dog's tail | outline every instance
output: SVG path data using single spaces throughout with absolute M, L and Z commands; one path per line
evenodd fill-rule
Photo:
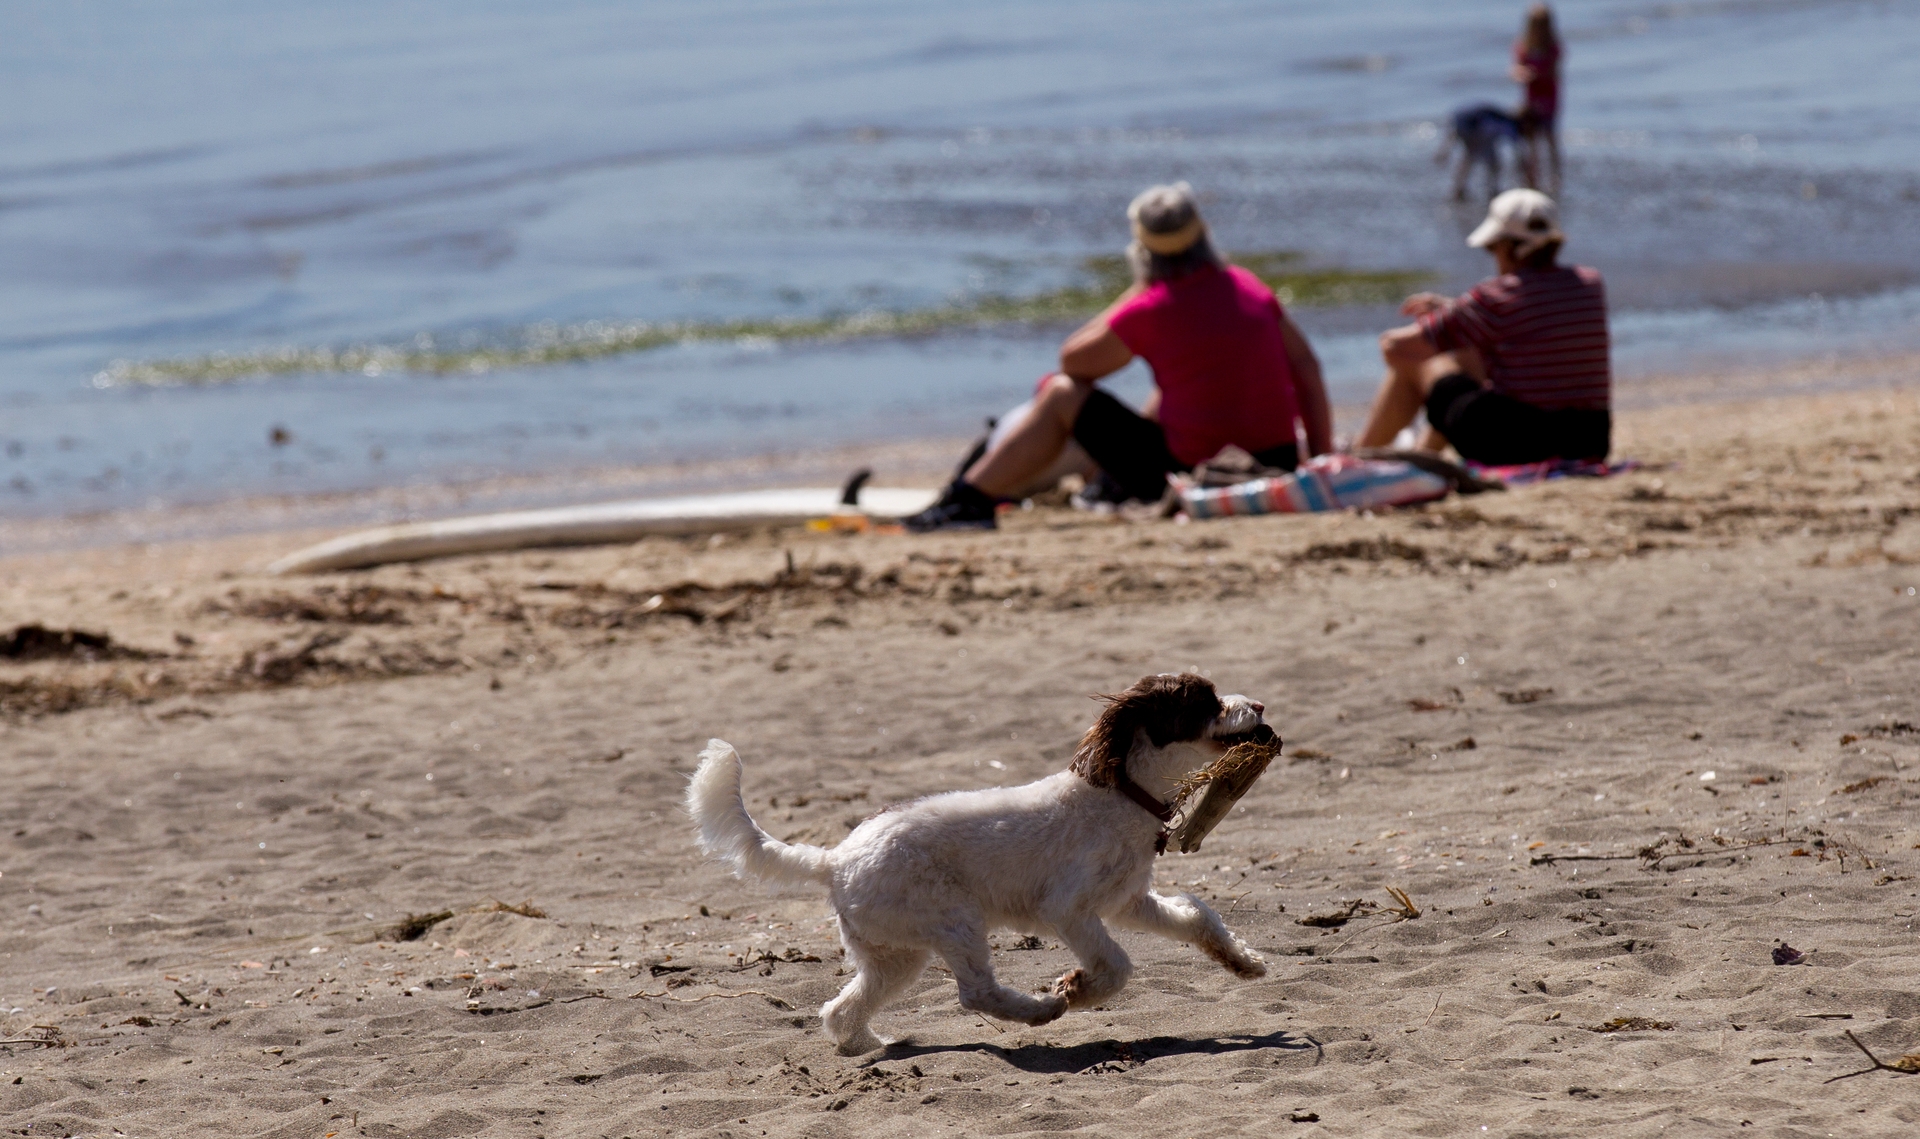
M 699 843 L 705 852 L 731 862 L 738 876 L 791 883 L 831 881 L 831 851 L 813 845 L 783 843 L 766 834 L 748 814 L 741 790 L 742 763 L 735 749 L 723 740 L 712 739 L 701 754 L 700 763 L 687 790 L 686 807 L 699 828 Z

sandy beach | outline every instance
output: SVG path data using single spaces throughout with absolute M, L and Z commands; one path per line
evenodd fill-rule
M 33 551 L 0 560 L 0 1126 L 23 1135 L 519 1136 L 1332 1135 L 1905 1135 L 1920 1122 L 1908 1074 L 1873 1070 L 1850 1034 L 1890 1066 L 1919 1049 L 1920 749 L 1920 394 L 1892 388 L 1623 411 L 1615 451 L 1647 465 L 1617 478 L 1513 489 L 1390 514 L 1126 523 L 1042 507 L 1009 515 L 1000 533 L 917 537 L 787 531 L 466 558 L 311 578 L 269 578 L 260 567 L 320 531 L 267 530 L 205 541 Z M 992 1024 L 958 1009 L 951 978 L 935 967 L 874 1027 L 898 1043 L 864 1058 L 835 1055 L 816 1014 L 843 981 L 834 923 L 821 895 L 742 884 L 698 856 L 677 801 L 700 746 L 719 735 L 742 751 L 749 808 L 778 837 L 830 844 L 883 804 L 937 791 L 1026 781 L 1061 769 L 1102 693 L 1177 668 L 1265 701 L 1287 751 L 1197 854 L 1161 859 L 1158 888 L 1205 897 L 1269 962 L 1264 980 L 1237 981 L 1187 947 L 1123 933 L 1136 978 L 1110 1005 L 1036 1029 Z M 1009 984 L 1038 988 L 1071 966 L 1058 944 L 1005 935 L 994 960 Z

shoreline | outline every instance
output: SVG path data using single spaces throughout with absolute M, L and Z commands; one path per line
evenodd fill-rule
M 706 493 L 765 486 L 839 486 L 862 465 L 874 468 L 876 484 L 943 483 L 972 440 L 952 438 L 846 445 L 819 450 L 644 466 L 614 466 L 446 483 L 429 483 L 301 496 L 287 495 L 145 509 L 128 509 L 6 521 L 5 553 L 43 554 L 116 545 L 165 544 L 276 534 L 321 534 L 399 522 L 631 498 Z
M 959 436 L 886 440 L 747 457 L 641 466 L 608 466 L 442 483 L 425 483 L 306 495 L 283 495 L 8 519 L 0 524 L 0 556 L 57 553 L 122 545 L 161 544 L 271 534 L 323 536 L 376 525 L 527 508 L 767 487 L 839 484 L 860 466 L 874 469 L 876 485 L 941 485 L 973 439 Z M 1885 388 L 1894 389 L 1920 373 L 1920 352 L 1817 357 L 1749 367 L 1727 363 L 1615 379 L 1614 405 L 1621 412 L 1733 403 Z M 1337 429 L 1350 432 L 1364 415 L 1364 405 L 1335 407 Z

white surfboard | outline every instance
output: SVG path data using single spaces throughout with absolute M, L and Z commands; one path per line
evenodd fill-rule
M 600 544 L 631 541 L 650 534 L 708 533 L 774 524 L 792 524 L 839 514 L 859 514 L 880 518 L 900 518 L 919 512 L 936 501 L 938 490 L 897 488 L 859 488 L 857 507 L 843 504 L 843 488 L 808 487 L 642 500 L 510 512 L 379 527 L 345 535 L 290 554 L 267 567 L 273 574 L 295 574 L 359 568 L 404 561 L 541 546 Z

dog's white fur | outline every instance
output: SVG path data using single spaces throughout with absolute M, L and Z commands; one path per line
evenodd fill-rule
M 872 1017 L 920 974 L 931 953 L 939 953 L 956 977 L 961 1007 L 1007 1020 L 1044 1025 L 1069 1009 L 1095 1006 L 1121 990 L 1133 969 L 1129 957 L 1107 932 L 1106 922 L 1191 943 L 1241 978 L 1264 976 L 1266 965 L 1207 905 L 1190 895 L 1164 896 L 1150 890 L 1159 820 L 1112 786 L 1099 786 L 1072 769 L 1020 787 L 947 793 L 890 808 L 865 821 L 834 849 L 780 842 L 765 833 L 748 814 L 741 792 L 742 764 L 733 746 L 715 738 L 704 751 L 686 797 L 704 849 L 731 862 L 739 875 L 777 882 L 818 882 L 828 887 L 854 977 L 820 1014 L 842 1054 L 861 1054 L 883 1044 L 868 1027 Z M 1148 727 L 1125 726 L 1124 770 L 1136 784 L 1164 803 L 1182 778 L 1214 761 L 1226 747 L 1217 737 L 1243 734 L 1262 724 L 1262 706 L 1242 696 L 1226 696 L 1199 738 L 1156 745 Z M 1057 936 L 1078 958 L 1081 966 L 1061 976 L 1047 994 L 1027 994 L 1000 985 L 991 966 L 987 934 L 1001 928 Z

